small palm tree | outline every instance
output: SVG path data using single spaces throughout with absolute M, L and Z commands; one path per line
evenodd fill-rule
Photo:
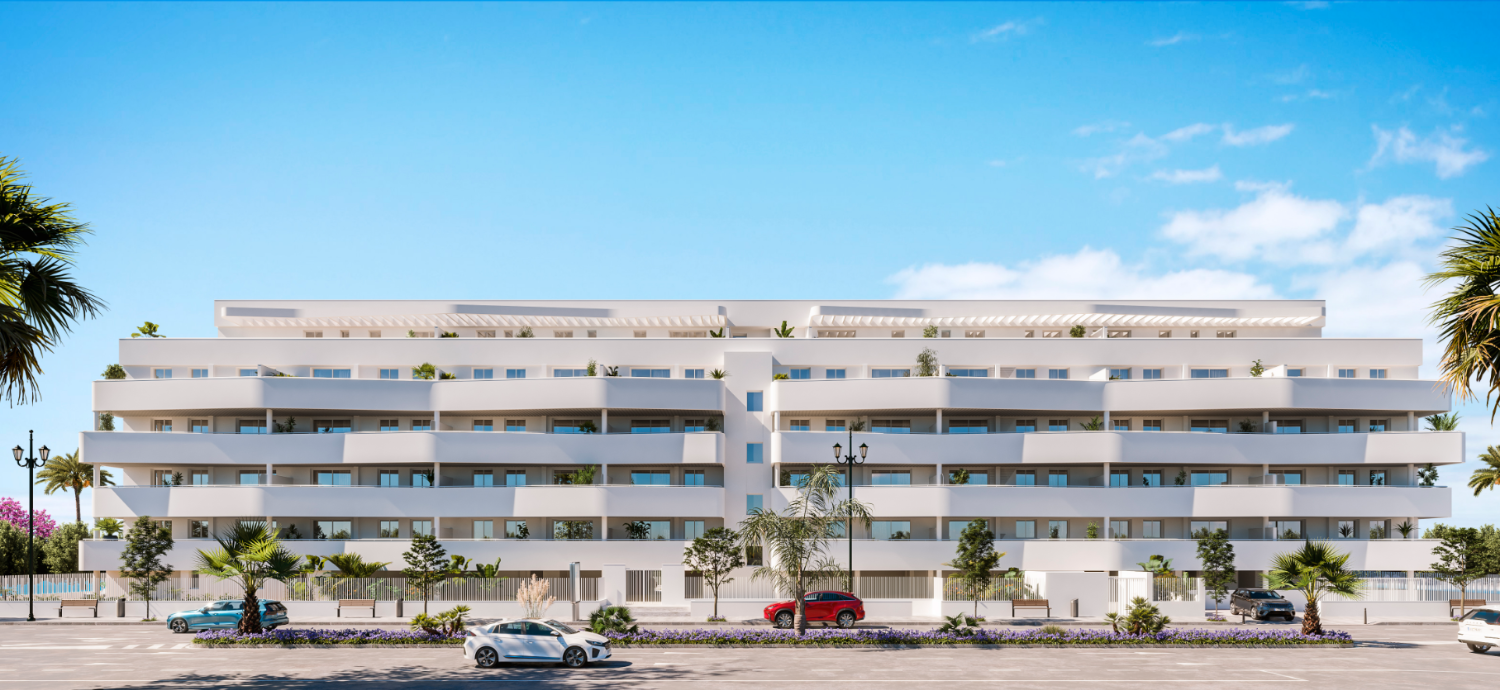
M 391 563 L 387 562 L 365 562 L 359 553 L 341 553 L 326 557 L 325 562 L 338 568 L 338 572 L 333 575 L 337 578 L 365 578 L 372 577 Z
M 1433 415 L 1423 418 L 1427 422 L 1429 431 L 1457 431 L 1460 417 L 1455 411 L 1450 413 Z
M 1495 446 L 1489 446 L 1477 459 L 1488 466 L 1474 471 L 1469 479 L 1468 486 L 1473 489 L 1476 497 L 1485 489 L 1493 489 L 1500 485 L 1500 450 Z
M 219 546 L 211 551 L 199 550 L 197 556 L 198 571 L 225 580 L 235 580 L 244 590 L 244 606 L 238 629 L 242 633 L 262 633 L 257 593 L 268 580 L 286 581 L 302 572 L 298 565 L 301 558 L 280 544 L 275 531 L 263 522 L 239 522 L 215 538 Z
M 69 454 L 53 455 L 36 475 L 36 483 L 44 486 L 44 493 L 50 495 L 60 489 L 71 489 L 75 495 L 75 520 L 81 523 L 81 490 L 93 487 L 93 465 L 81 462 L 78 456 L 80 452 L 76 450 Z M 114 485 L 111 474 L 108 470 L 100 470 L 100 486 Z
M 1430 321 L 1439 327 L 1445 346 L 1439 365 L 1440 377 L 1451 385 L 1460 399 L 1477 398 L 1472 382 L 1488 379 L 1487 402 L 1500 386 L 1500 297 L 1493 287 L 1500 283 L 1500 217 L 1488 207 L 1485 212 L 1472 214 L 1465 225 L 1455 229 L 1458 233 L 1453 245 L 1441 253 L 1441 269 L 1426 276 L 1428 287 L 1456 280 L 1451 292 L 1433 305 Z M 1492 408 L 1492 418 L 1500 406 L 1500 398 L 1496 398 Z
M 1329 542 L 1307 541 L 1299 550 L 1275 555 L 1270 569 L 1266 573 L 1269 586 L 1274 589 L 1293 589 L 1303 593 L 1307 601 L 1303 621 L 1302 632 L 1307 635 L 1322 634 L 1322 628 L 1318 608 L 1318 600 L 1329 593 L 1352 599 L 1363 599 L 1365 582 L 1346 566 L 1350 555 L 1339 553 Z

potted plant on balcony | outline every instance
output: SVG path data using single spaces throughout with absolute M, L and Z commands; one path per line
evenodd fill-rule
M 927 338 L 936 338 L 938 334 L 938 329 L 936 325 L 930 325 L 923 328 L 922 337 Z
M 436 376 L 436 371 L 434 366 L 430 363 L 423 363 L 422 365 L 412 368 L 412 375 L 413 379 L 424 380 L 433 380 Z
M 729 375 L 727 371 L 720 369 L 714 369 L 709 372 L 711 378 L 717 380 L 721 380 Z
M 650 524 L 643 520 L 637 520 L 624 523 L 624 527 L 628 539 L 635 540 L 645 540 L 650 538 Z
M 789 327 L 784 319 L 780 328 L 774 328 L 773 331 L 779 338 L 793 338 L 793 332 L 796 327 Z
M 115 426 L 114 424 L 115 416 L 108 412 L 102 412 L 99 417 L 99 431 L 115 431 Z
M 1417 476 L 1419 480 L 1419 486 L 1424 487 L 1430 487 L 1434 486 L 1439 477 L 1438 472 L 1432 463 L 1428 463 L 1425 468 L 1418 468 L 1417 472 Z
M 591 434 L 598 433 L 599 430 L 596 424 L 591 420 L 584 420 L 579 425 L 579 432 L 585 434 Z
M 523 327 L 517 332 L 516 337 L 521 338 L 534 338 L 534 333 L 531 327 L 528 325 Z
M 956 485 L 965 485 L 969 484 L 971 478 L 967 469 L 963 469 L 961 468 L 950 473 L 950 483 Z
M 441 372 L 439 376 L 439 380 L 455 380 L 458 378 L 455 374 L 447 372 Z
M 1086 422 L 1079 422 L 1082 429 L 1088 431 L 1098 431 L 1103 429 L 1103 424 L 1102 420 L 1099 416 L 1095 416 Z
M 95 527 L 104 534 L 104 538 L 110 540 L 117 540 L 119 534 L 123 529 L 124 525 L 120 520 L 113 518 L 101 518 L 96 520 Z
M 1085 328 L 1081 325 L 1075 325 L 1070 328 L 1069 333 L 1070 337 L 1075 338 L 1083 338 L 1086 333 Z
M 597 376 L 598 365 L 596 360 L 591 358 L 587 364 L 586 371 L 587 376 L 592 377 Z
M 785 373 L 774 373 L 773 376 L 773 381 L 778 380 L 789 380 L 789 375 Z
M 709 333 L 710 337 L 717 338 L 722 338 L 726 337 L 725 331 L 725 327 L 721 327 L 718 331 L 714 331 L 710 330 Z
M 116 363 L 107 366 L 102 375 L 106 380 L 122 380 L 128 377 L 122 366 Z
M 1097 523 L 1091 522 L 1086 526 L 1086 537 L 1089 539 L 1098 539 L 1099 529 Z
M 721 421 L 717 418 L 710 417 L 705 420 L 705 431 L 716 432 L 722 430 L 722 426 Z
M 928 377 L 935 376 L 938 371 L 938 362 L 937 353 L 929 348 L 925 348 L 916 356 L 917 367 L 916 376 L 921 377 Z
M 1253 361 L 1250 371 L 1251 376 L 1258 378 L 1262 376 L 1265 370 L 1260 359 L 1257 359 Z

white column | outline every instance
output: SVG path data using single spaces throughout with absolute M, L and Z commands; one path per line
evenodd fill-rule
M 1107 487 L 1112 486 L 1111 477 L 1111 463 L 1105 462 L 1103 465 L 1103 481 L 1102 486 Z
M 266 433 L 274 433 L 274 414 L 272 409 L 266 409 Z
M 772 431 L 780 431 L 780 426 L 779 422 L 780 420 L 780 412 L 781 411 L 777 410 L 773 412 L 773 426 Z
M 433 431 L 441 431 L 441 412 L 438 410 L 433 410 Z
M 273 482 L 273 478 L 272 480 L 274 470 L 272 463 L 266 463 L 265 470 L 265 484 L 270 486 Z
M 1414 487 L 1417 483 L 1416 478 L 1416 471 L 1414 462 L 1408 464 L 1407 484 Z M 1417 524 L 1414 521 L 1413 524 Z
M 608 467 L 610 467 L 605 463 L 601 463 L 600 467 L 602 474 L 602 478 L 600 483 L 603 485 L 608 485 L 609 483 Z
M 1112 519 L 1110 516 L 1106 516 L 1102 519 L 1104 520 L 1103 531 L 1103 535 L 1105 539 L 1112 539 L 1113 537 L 1111 529 Z
M 1269 415 L 1270 415 L 1269 411 L 1263 411 L 1262 416 L 1262 433 L 1266 433 L 1269 432 Z
M 608 434 L 608 409 L 601 409 L 601 434 Z
M 1326 378 L 1334 378 L 1333 364 L 1328 364 L 1326 368 Z
M 943 424 L 942 415 L 943 411 L 940 409 L 936 409 L 936 433 L 940 434 L 943 433 Z
M 1104 410 L 1102 415 L 1103 427 L 1104 430 L 1111 430 L 1110 421 L 1111 419 L 1109 410 Z
M 936 475 L 935 484 L 942 485 L 947 483 L 944 481 L 943 466 L 940 462 L 936 466 Z
M 441 462 L 435 462 L 434 464 L 433 487 L 439 487 L 442 485 L 441 480 Z
M 1414 411 L 1407 411 L 1407 431 L 1418 431 L 1415 413 Z
M 1184 363 L 1181 367 L 1181 374 L 1180 378 L 1185 379 L 1189 378 L 1189 365 Z

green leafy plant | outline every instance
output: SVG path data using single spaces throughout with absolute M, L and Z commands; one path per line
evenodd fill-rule
M 531 327 L 528 325 L 523 327 L 516 333 L 516 337 L 521 338 L 534 338 L 534 333 Z
M 1071 338 L 1083 338 L 1086 334 L 1085 328 L 1081 325 L 1075 325 L 1069 329 L 1069 334 Z
M 592 377 L 597 376 L 598 365 L 596 360 L 591 358 L 587 364 L 586 371 L 587 376 Z
M 1086 422 L 1078 422 L 1083 430 L 1092 431 L 1098 431 L 1103 429 L 1103 424 L 1102 420 L 1099 416 L 1095 416 Z
M 1254 424 L 1248 419 L 1242 419 L 1239 423 L 1239 431 L 1242 433 L 1250 433 L 1254 432 Z
M 1086 528 L 1086 538 L 1091 539 L 1097 539 L 1099 535 L 1099 526 L 1095 522 L 1090 522 Z
M 50 495 L 59 490 L 71 490 L 75 496 L 75 521 L 81 523 L 81 490 L 93 487 L 94 465 L 79 461 L 79 453 L 76 449 L 73 453 L 52 455 L 36 475 L 36 484 L 44 486 L 44 494 Z M 114 485 L 111 473 L 105 469 L 100 469 L 100 486 Z
M 184 476 L 182 472 L 178 471 L 174 471 L 171 475 L 170 484 L 172 486 L 182 486 L 184 482 Z
M 1060 538 L 1060 528 L 1057 526 L 1051 526 L 1049 529 L 1049 538 L 1054 539 Z
M 89 536 L 89 527 L 80 521 L 59 526 L 47 539 L 37 545 L 47 570 L 52 573 L 59 574 L 79 572 L 78 561 L 78 543 Z
M 296 418 L 290 415 L 285 423 L 272 421 L 275 433 L 294 433 L 296 428 Z
M 120 364 L 111 364 L 106 367 L 102 374 L 103 378 L 110 380 L 122 380 L 127 378 L 127 373 Z
M 1292 589 L 1300 591 L 1306 599 L 1302 630 L 1305 635 L 1323 634 L 1318 603 L 1324 595 L 1335 594 L 1348 599 L 1363 599 L 1365 583 L 1356 573 L 1347 568 L 1348 554 L 1339 553 L 1332 545 L 1325 542 L 1307 541 L 1299 550 L 1275 555 L 1266 574 L 1268 586 L 1274 589 Z
M 618 366 L 611 366 L 609 367 L 604 367 L 605 371 L 604 375 L 607 377 L 618 377 Z
M 1352 525 L 1345 524 L 1340 526 L 1338 530 L 1340 537 L 1348 539 L 1354 537 L 1355 531 Z
M 1162 615 L 1159 609 L 1144 597 L 1137 596 L 1133 598 L 1124 615 L 1117 613 L 1106 614 L 1105 619 L 1116 633 L 1141 634 L 1153 634 L 1161 632 L 1171 621 L 1169 617 Z
M 424 364 L 412 368 L 412 375 L 413 379 L 424 380 L 433 380 L 436 376 L 436 368 L 430 363 L 422 363 Z
M 130 338 L 136 338 L 144 336 L 150 338 L 161 338 L 165 336 L 158 333 L 159 325 L 146 321 L 143 326 L 137 327 L 136 332 L 130 334 Z
M 432 587 L 447 577 L 447 552 L 433 535 L 418 534 L 413 536 L 410 549 L 402 554 L 407 566 L 402 571 L 408 585 L 416 588 L 423 594 L 423 614 L 427 613 L 427 609 Z
M 493 564 L 487 564 L 473 563 L 471 567 L 474 573 L 480 577 L 487 580 L 504 579 L 499 577 L 501 558 L 498 557 Z
M 426 612 L 416 614 L 412 619 L 410 627 L 414 630 L 419 630 L 431 635 L 454 636 L 463 630 L 464 618 L 471 610 L 467 605 L 458 605 L 453 608 L 430 617 Z
M 718 331 L 714 331 L 710 330 L 709 333 L 710 337 L 717 338 L 724 338 L 726 334 L 725 333 L 725 327 L 721 327 Z
M 992 572 L 1006 553 L 994 550 L 994 534 L 983 519 L 974 519 L 961 532 L 953 561 L 942 564 L 957 571 L 947 577 L 974 602 L 974 616 L 978 615 L 978 604 L 990 590 L 992 581 Z
M 705 420 L 705 431 L 716 432 L 722 430 L 722 425 L 719 418 L 710 417 Z
M 1172 567 L 1172 560 L 1161 555 L 1150 555 L 1147 561 L 1136 563 L 1145 572 L 1149 572 L 1161 577 L 1175 577 L 1176 574 Z
M 441 372 L 439 376 L 439 380 L 454 380 L 458 378 L 455 374 L 447 372 Z
M 978 619 L 962 613 L 949 617 L 945 617 L 945 622 L 938 628 L 936 632 L 962 637 L 971 636 L 979 632 Z
M 638 632 L 639 628 L 628 607 L 622 606 L 605 606 L 591 613 L 589 617 L 589 631 L 602 635 L 607 633 L 630 634 Z
M 971 479 L 968 469 L 961 469 L 950 471 L 950 483 L 954 485 L 968 485 Z
M 1381 525 L 1370 526 L 1368 534 L 1369 538 L 1373 540 L 1382 539 L 1386 539 L 1386 529 Z
M 855 420 L 850 423 L 850 430 L 854 432 L 865 432 L 866 422 L 862 420 Z
M 789 375 L 785 373 L 773 373 L 773 380 L 789 380 Z
M 772 329 L 776 336 L 780 338 L 792 338 L 795 327 L 790 327 L 787 325 L 787 321 L 783 320 L 781 327 Z
M 922 337 L 927 338 L 936 338 L 938 334 L 938 329 L 936 325 L 930 325 L 923 328 Z
M 441 338 L 457 338 L 460 336 L 455 332 L 448 332 L 444 331 L 438 336 Z
M 1250 371 L 1251 376 L 1258 378 L 1264 374 L 1265 369 L 1262 364 L 1260 358 L 1253 361 Z
M 210 551 L 199 550 L 197 554 L 197 571 L 224 580 L 234 580 L 244 591 L 243 612 L 237 629 L 242 633 L 261 633 L 262 629 L 257 592 L 270 580 L 285 582 L 298 574 L 301 557 L 293 553 L 280 543 L 275 531 L 263 522 L 237 522 L 234 526 L 225 530 L 215 538 L 218 546 Z
M 1426 487 L 1430 487 L 1434 486 L 1439 477 L 1438 472 L 1432 463 L 1428 463 L 1425 467 L 1417 469 L 1417 476 L 1419 480 L 1419 486 Z
M 174 543 L 169 526 L 152 521 L 148 516 L 140 516 L 127 535 L 125 547 L 120 558 L 120 573 L 122 577 L 130 579 L 130 591 L 144 600 L 148 619 L 150 615 L 150 601 L 158 586 L 169 579 L 174 567 L 163 562 L 163 558 L 172 548 Z
M 1434 415 L 1423 418 L 1428 425 L 1428 431 L 1457 431 L 1460 418 L 1459 414 L 1454 412 Z
M 714 379 L 719 380 L 723 379 L 729 376 L 728 372 L 724 370 L 720 369 L 714 369 L 709 372 L 710 377 Z
M 553 539 L 564 540 L 588 540 L 593 538 L 593 526 L 590 521 L 572 520 L 559 521 L 554 524 Z
M 628 539 L 637 540 L 644 540 L 649 539 L 651 530 L 649 522 L 642 520 L 624 522 L 624 526 Z
M 937 353 L 929 348 L 925 348 L 916 356 L 917 367 L 916 376 L 921 377 L 928 377 L 935 376 L 938 371 L 938 362 Z
M 124 525 L 120 520 L 113 518 L 100 518 L 95 520 L 95 527 L 109 537 L 115 537 L 124 529 Z
M 407 334 L 408 339 L 409 338 L 415 338 L 417 333 L 413 330 L 409 330 Z
M 1197 542 L 1197 555 L 1201 564 L 1201 571 L 1205 586 L 1215 602 L 1215 615 L 1219 604 L 1236 584 L 1237 573 L 1234 563 L 1235 555 L 1225 530 L 1204 530 L 1194 536 Z
M 716 527 L 708 530 L 688 545 L 683 553 L 683 563 L 685 567 L 700 574 L 704 584 L 712 593 L 714 600 L 713 618 L 718 618 L 717 606 L 721 587 L 733 581 L 730 574 L 733 570 L 744 566 L 743 551 L 739 543 L 739 535 L 729 528 Z
M 579 432 L 585 434 L 593 434 L 599 432 L 598 426 L 591 420 L 584 420 L 579 425 Z
M 1396 528 L 1401 534 L 1403 539 L 1408 539 L 1413 531 L 1415 530 L 1415 526 L 1409 520 L 1405 520 L 1396 526 Z
M 107 412 L 100 413 L 99 422 L 99 430 L 104 431 L 115 431 L 115 426 L 114 422 L 115 418 L 111 413 Z
M 1188 480 L 1188 475 L 1186 469 L 1180 469 L 1179 472 L 1175 478 L 1175 484 L 1178 486 L 1186 485 Z
M 1453 584 L 1460 589 L 1460 599 L 1467 599 L 1467 586 L 1475 580 L 1500 569 L 1500 554 L 1490 540 L 1484 539 L 1480 529 L 1472 528 L 1455 528 L 1439 525 L 1443 530 L 1436 530 L 1441 541 L 1433 550 L 1434 555 L 1439 559 L 1430 566 L 1436 579 Z M 1461 616 L 1467 612 L 1461 604 Z
M 1495 446 L 1490 446 L 1476 458 L 1485 465 L 1473 471 L 1467 485 L 1472 488 L 1476 497 L 1485 489 L 1493 489 L 1500 484 L 1500 449 Z
M 359 553 L 340 553 L 328 556 L 325 560 L 329 564 L 337 568 L 339 572 L 333 576 L 340 578 L 368 578 L 385 569 L 389 562 L 365 562 Z

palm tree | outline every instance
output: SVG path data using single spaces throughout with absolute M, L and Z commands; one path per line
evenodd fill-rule
M 1457 430 L 1460 417 L 1456 411 L 1444 414 L 1436 414 L 1423 418 L 1428 424 L 1428 431 L 1440 431 L 1444 432 Z
M 1307 601 L 1303 621 L 1302 632 L 1307 635 L 1322 634 L 1322 628 L 1318 608 L 1318 599 L 1330 593 L 1353 599 L 1361 599 L 1364 595 L 1365 581 L 1346 568 L 1349 554 L 1341 554 L 1330 544 L 1325 542 L 1307 541 L 1297 551 L 1274 555 L 1271 568 L 1267 572 L 1268 585 L 1274 589 L 1294 589 L 1303 593 Z
M 73 261 L 73 251 L 83 243 L 83 236 L 90 232 L 88 226 L 71 218 L 69 205 L 33 195 L 17 159 L 0 157 L 0 393 L 7 401 L 25 403 L 39 400 L 37 377 L 41 356 L 54 348 L 77 321 L 96 316 L 106 307 L 104 302 L 73 281 L 66 269 Z
M 242 633 L 262 633 L 257 594 L 267 580 L 285 581 L 301 573 L 298 563 L 302 558 L 280 544 L 275 531 L 263 522 L 244 521 L 214 537 L 220 546 L 208 552 L 199 549 L 197 556 L 198 571 L 225 580 L 235 580 L 244 590 L 244 606 L 238 629 Z
M 1476 497 L 1485 489 L 1493 489 L 1500 485 L 1500 450 L 1495 446 L 1489 446 L 1486 451 L 1478 456 L 1478 460 L 1489 466 L 1474 471 L 1469 479 L 1468 486 L 1473 489 Z
M 390 562 L 365 562 L 360 554 L 354 553 L 341 553 L 326 557 L 325 561 L 338 568 L 339 572 L 333 575 L 337 578 L 367 578 L 384 569 Z
M 791 592 L 795 605 L 794 625 L 799 636 L 806 630 L 805 599 L 807 580 L 813 577 L 837 577 L 844 571 L 837 561 L 824 553 L 833 538 L 841 536 L 839 529 L 845 517 L 863 519 L 868 527 L 871 515 L 867 504 L 852 500 L 837 501 L 841 473 L 830 465 L 819 465 L 800 481 L 798 494 L 781 513 L 765 510 L 757 512 L 741 523 L 741 543 L 747 546 L 765 546 L 765 565 L 758 566 L 752 575 L 752 579 L 770 580 L 779 592 Z
M 60 489 L 72 489 L 75 494 L 75 517 L 77 522 L 81 523 L 81 490 L 93 486 L 93 465 L 81 462 L 78 456 L 80 452 L 76 450 L 69 454 L 53 455 L 36 475 L 36 484 L 44 485 L 44 493 L 50 495 Z M 114 485 L 111 474 L 108 470 L 100 469 L 100 486 Z
M 1451 385 L 1462 400 L 1476 397 L 1472 382 L 1489 378 L 1486 402 L 1500 387 L 1500 296 L 1495 293 L 1494 286 L 1500 282 L 1500 216 L 1487 207 L 1486 212 L 1471 214 L 1466 225 L 1454 229 L 1459 233 L 1454 245 L 1441 253 L 1441 269 L 1427 276 L 1426 283 L 1429 287 L 1450 281 L 1458 281 L 1450 293 L 1432 306 L 1431 322 L 1440 326 L 1441 336 L 1446 343 L 1440 363 L 1440 377 Z M 1500 398 L 1496 398 L 1492 415 L 1500 408 Z

